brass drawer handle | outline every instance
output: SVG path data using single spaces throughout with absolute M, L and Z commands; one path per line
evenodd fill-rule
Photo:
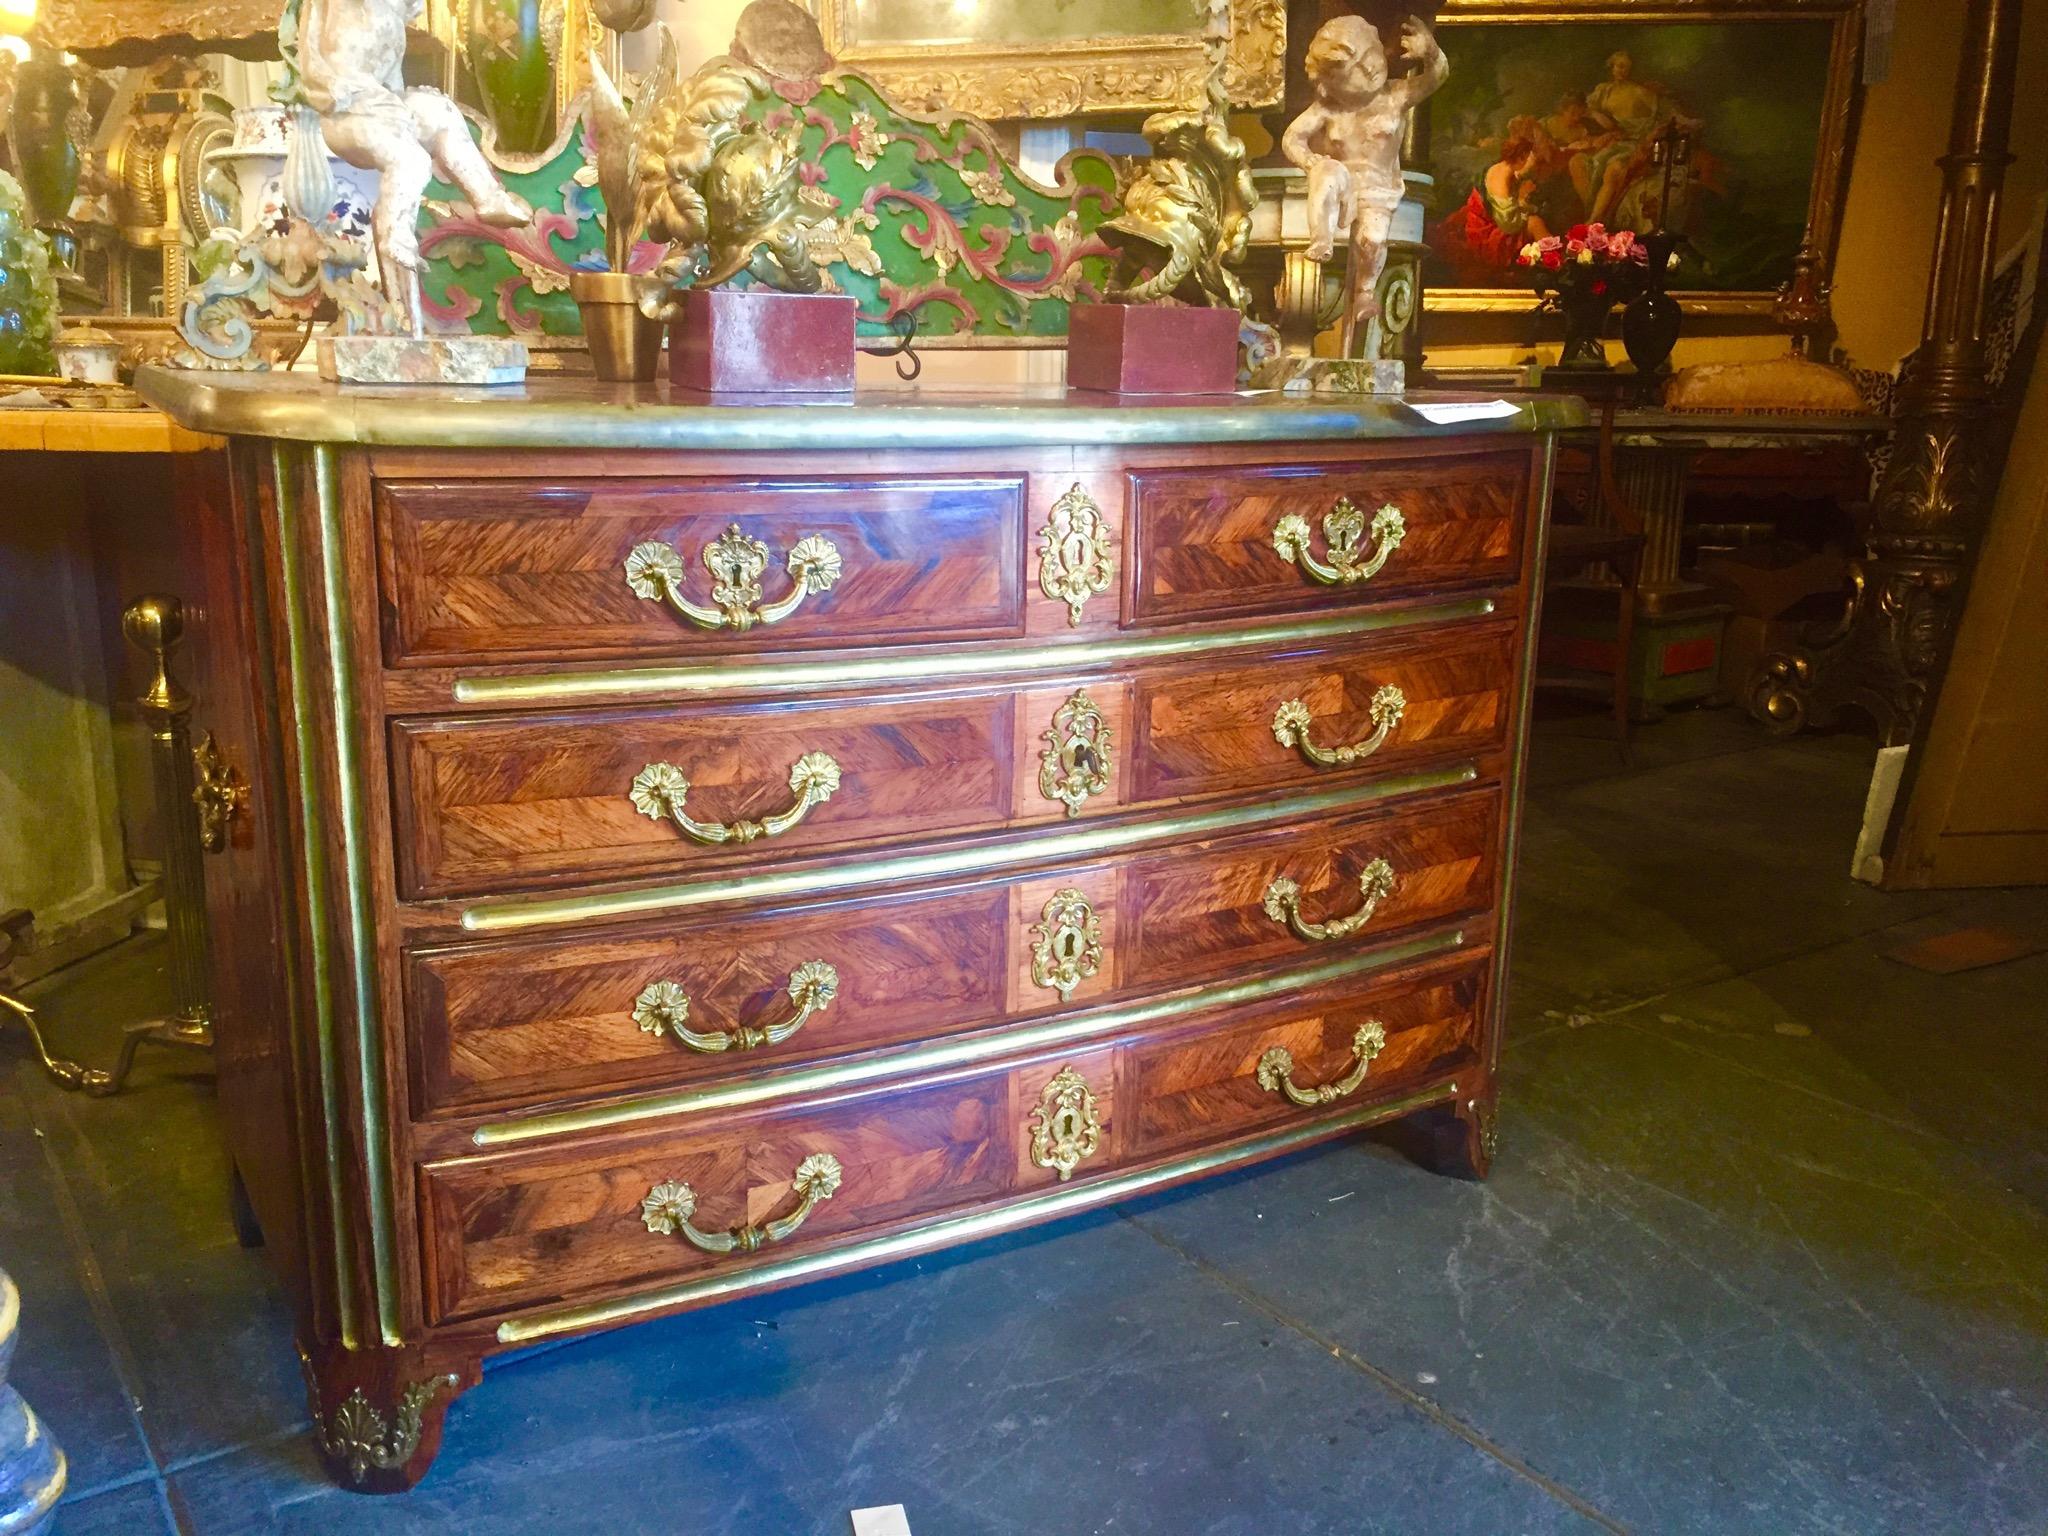
M 700 822 L 688 815 L 684 805 L 691 784 L 681 770 L 670 763 L 649 764 L 633 779 L 629 792 L 633 806 L 652 820 L 670 819 L 693 839 L 707 844 L 748 843 L 762 837 L 778 836 L 798 824 L 814 806 L 827 802 L 840 786 L 840 770 L 835 760 L 823 752 L 804 753 L 790 770 L 789 785 L 797 797 L 792 807 L 757 821 L 739 820 L 729 823 Z
M 1346 585 L 1364 581 L 1376 575 L 1405 538 L 1405 520 L 1398 507 L 1390 503 L 1381 506 L 1370 522 L 1370 533 L 1375 545 L 1369 555 L 1359 547 L 1367 528 L 1364 513 L 1347 498 L 1340 498 L 1322 522 L 1329 563 L 1317 559 L 1310 549 L 1310 526 L 1298 512 L 1285 515 L 1274 525 L 1273 543 L 1280 556 L 1299 565 L 1311 578 L 1325 585 Z
M 631 550 L 624 565 L 627 584 L 642 601 L 664 601 L 681 616 L 702 627 L 747 630 L 757 624 L 773 624 L 791 615 L 808 595 L 829 591 L 842 573 L 842 557 L 834 544 L 819 534 L 802 537 L 790 551 L 784 566 L 794 584 L 785 596 L 764 605 L 760 579 L 769 563 L 768 547 L 735 524 L 703 550 L 701 560 L 713 579 L 713 609 L 693 602 L 682 593 L 685 564 L 677 550 L 659 541 L 644 542 Z
M 1273 1046 L 1262 1055 L 1256 1068 L 1256 1080 L 1264 1091 L 1282 1094 L 1297 1106 L 1314 1107 L 1331 1103 L 1356 1091 L 1364 1081 L 1371 1063 L 1385 1046 L 1385 1030 L 1379 1020 L 1367 1020 L 1355 1033 L 1352 1044 L 1355 1063 L 1345 1075 L 1328 1083 L 1305 1088 L 1296 1084 L 1292 1076 L 1295 1060 L 1285 1047 Z
M 1393 893 L 1397 880 L 1391 866 L 1384 858 L 1373 858 L 1358 877 L 1364 905 L 1347 917 L 1318 922 L 1303 919 L 1300 910 L 1300 891 L 1296 881 L 1282 876 L 1271 882 L 1264 893 L 1263 908 L 1268 917 L 1287 926 L 1297 937 L 1312 941 L 1324 941 L 1345 938 L 1361 930 L 1374 916 L 1378 903 Z
M 753 1252 L 768 1244 L 787 1240 L 804 1222 L 815 1207 L 832 1198 L 842 1183 L 843 1171 L 836 1158 L 821 1152 L 803 1158 L 794 1173 L 792 1187 L 800 1201 L 790 1213 L 758 1226 L 746 1225 L 729 1231 L 708 1233 L 690 1225 L 697 1197 L 688 1183 L 669 1181 L 654 1186 L 641 1204 L 643 1223 L 650 1232 L 664 1236 L 679 1235 L 703 1251 L 714 1253 Z
M 1296 747 L 1311 764 L 1324 767 L 1348 766 L 1367 758 L 1382 747 L 1400 723 L 1406 707 L 1406 697 L 1398 687 L 1385 684 L 1374 693 L 1368 712 L 1375 728 L 1373 735 L 1353 744 L 1331 748 L 1318 747 L 1308 738 L 1313 716 L 1304 701 L 1298 698 L 1286 700 L 1277 710 L 1272 721 L 1273 734 L 1282 747 Z
M 689 1049 L 704 1053 L 748 1050 L 777 1045 L 793 1037 L 810 1018 L 825 1011 L 835 999 L 840 980 L 835 968 L 821 960 L 806 961 L 790 973 L 786 991 L 797 1010 L 792 1017 L 764 1026 L 741 1025 L 726 1031 L 699 1032 L 688 1028 L 690 1000 L 680 984 L 665 979 L 646 986 L 634 1003 L 633 1018 L 642 1031 L 658 1036 L 668 1033 Z

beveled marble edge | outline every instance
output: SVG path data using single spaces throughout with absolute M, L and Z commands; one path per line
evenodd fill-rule
M 1508 398 L 1520 408 L 1510 417 L 1444 426 L 1430 425 L 1400 397 L 1291 397 L 1269 392 L 1163 401 L 1071 394 L 1058 387 L 944 391 L 862 390 L 849 397 L 768 397 L 700 402 L 671 401 L 666 386 L 602 385 L 594 381 L 532 378 L 525 385 L 484 388 L 332 386 L 299 374 L 211 374 L 150 366 L 137 371 L 136 390 L 188 429 L 215 434 L 343 445 L 444 448 L 777 451 L 1101 446 L 1408 438 L 1569 430 L 1588 423 L 1587 407 L 1575 397 L 1554 395 L 1486 396 L 1418 392 L 1416 401 Z

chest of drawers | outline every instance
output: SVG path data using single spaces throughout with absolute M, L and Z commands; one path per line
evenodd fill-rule
M 1530 402 L 1473 430 L 1437 430 L 1398 400 L 1130 407 L 1031 394 L 718 408 L 568 381 L 504 395 L 338 393 L 309 383 L 148 375 L 143 389 L 185 423 L 235 441 L 184 505 L 203 569 L 204 718 L 243 792 L 209 872 L 223 1123 L 248 1201 L 295 1300 L 320 1449 L 339 1480 L 367 1490 L 410 1486 L 435 1454 L 443 1411 L 492 1350 L 632 1320 L 971 1239 L 1244 1163 L 1403 1114 L 1433 1116 L 1446 1158 L 1479 1175 L 1489 1159 L 1530 647 L 1552 432 L 1578 420 L 1572 402 Z

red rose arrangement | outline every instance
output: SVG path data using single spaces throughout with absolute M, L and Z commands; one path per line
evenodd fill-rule
M 1525 244 L 1516 256 L 1517 265 L 1529 270 L 1543 308 L 1561 311 L 1567 318 L 1566 346 L 1560 367 L 1606 367 L 1600 336 L 1609 309 L 1643 289 L 1650 252 L 1631 230 L 1608 231 L 1599 223 L 1573 225 L 1564 236 L 1550 235 Z

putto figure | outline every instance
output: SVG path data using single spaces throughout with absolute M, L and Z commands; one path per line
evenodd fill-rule
M 380 285 L 398 331 L 420 335 L 418 215 L 425 188 L 435 173 L 459 187 L 484 223 L 515 228 L 532 221 L 532 207 L 500 185 L 454 104 L 438 90 L 405 86 L 402 75 L 408 21 L 424 10 L 424 0 L 293 0 L 280 26 L 280 41 L 296 71 L 296 101 L 318 115 L 320 132 L 310 133 L 303 111 L 284 176 L 287 200 L 317 228 L 332 202 L 332 183 L 321 141 L 347 164 L 380 173 L 372 230 Z
M 1348 235 L 1351 251 L 1343 332 L 1344 353 L 1349 356 L 1359 326 L 1378 316 L 1377 287 L 1383 271 L 1393 215 L 1404 194 L 1399 150 L 1409 111 L 1441 87 L 1449 75 L 1449 64 L 1426 24 L 1412 15 L 1402 22 L 1398 40 L 1402 58 L 1417 65 L 1412 72 L 1391 79 L 1386 52 L 1376 27 L 1359 16 L 1340 16 L 1324 24 L 1310 42 L 1304 63 L 1316 98 L 1285 130 L 1281 146 L 1288 159 L 1307 173 L 1311 240 L 1306 253 L 1311 260 L 1328 261 L 1339 239 Z

